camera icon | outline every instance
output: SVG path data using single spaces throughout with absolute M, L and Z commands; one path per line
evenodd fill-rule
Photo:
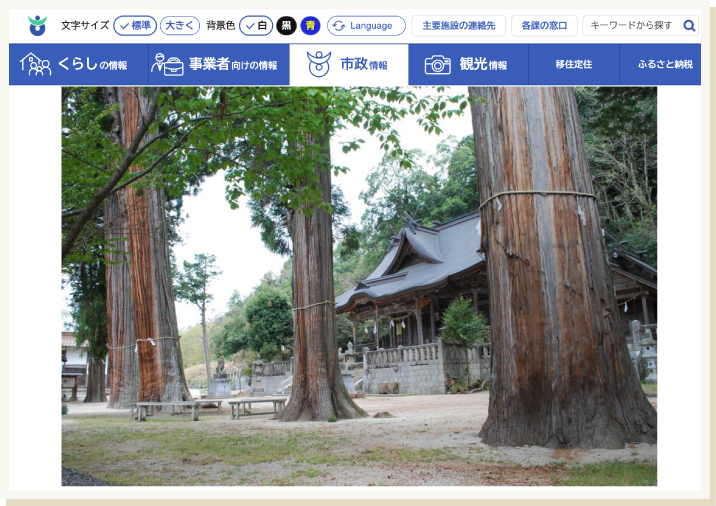
M 432 57 L 425 59 L 425 74 L 431 75 L 438 74 L 442 74 L 447 75 L 451 73 L 451 59 L 445 57 L 441 55 L 433 55 Z

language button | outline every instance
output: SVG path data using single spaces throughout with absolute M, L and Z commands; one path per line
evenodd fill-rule
M 402 34 L 406 28 L 406 22 L 399 16 L 352 16 L 335 16 L 329 19 L 327 26 L 330 33 L 336 36 L 396 36 Z

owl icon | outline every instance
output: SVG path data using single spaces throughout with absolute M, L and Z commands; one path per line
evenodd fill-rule
M 307 55 L 310 62 L 309 65 L 309 70 L 312 75 L 319 78 L 324 76 L 328 73 L 329 69 L 329 65 L 328 61 L 331 56 L 330 52 L 325 56 L 321 51 L 317 51 L 313 56 L 310 52 L 307 52 Z

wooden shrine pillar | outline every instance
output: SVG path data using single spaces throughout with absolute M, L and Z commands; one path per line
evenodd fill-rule
M 407 322 L 406 329 L 407 333 L 406 340 L 406 346 L 410 346 L 414 345 L 413 333 L 413 329 L 412 318 L 411 319 L 409 315 L 405 319 Z
M 417 331 L 418 345 L 424 344 L 423 326 L 422 317 L 422 310 L 419 304 L 419 300 L 417 297 L 415 300 L 416 309 L 415 311 L 417 326 Z
M 431 338 L 431 342 L 435 343 L 436 339 L 435 316 L 434 300 L 432 298 L 430 301 L 430 316 Z
M 641 301 L 644 317 L 644 324 L 646 325 L 650 325 L 650 319 L 649 312 L 647 304 L 646 295 L 645 293 L 642 289 L 640 292 L 641 297 Z
M 475 314 L 478 314 L 479 309 L 478 308 L 478 292 L 477 288 L 472 290 L 472 295 L 473 309 Z
M 380 349 L 379 328 L 379 321 L 378 306 L 379 305 L 375 304 L 375 322 L 374 327 L 376 342 L 376 351 L 379 347 Z

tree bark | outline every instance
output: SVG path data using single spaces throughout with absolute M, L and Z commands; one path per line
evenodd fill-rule
M 535 445 L 553 448 L 623 448 L 627 442 L 657 442 L 657 420 L 655 410 L 646 398 L 633 371 L 625 339 L 620 332 L 616 301 L 606 259 L 596 199 L 571 195 L 510 195 L 491 200 L 482 210 L 482 243 L 486 252 L 493 336 L 493 364 L 488 418 L 479 435 L 490 445 Z M 575 97 L 570 88 L 469 88 L 470 96 L 486 100 L 472 106 L 478 183 L 482 203 L 503 191 L 539 190 L 593 193 Z
M 105 388 L 105 364 L 103 360 L 90 358 L 88 366 L 89 370 L 87 380 L 87 387 L 84 402 L 106 402 L 107 398 Z
M 338 359 L 338 349 L 336 336 L 333 277 L 333 240 L 331 215 L 322 209 L 313 208 L 310 216 L 304 208 L 290 214 L 293 248 L 294 357 L 292 394 L 284 412 L 278 417 L 283 421 L 297 421 L 301 420 L 324 421 L 332 417 L 338 420 L 365 417 L 366 413 L 352 401 L 343 382 Z M 331 202 L 331 167 L 317 162 L 315 171 L 319 176 L 319 184 L 324 202 Z M 330 160 L 329 135 L 327 127 L 323 138 L 317 139 L 306 135 L 306 143 L 321 143 L 328 160 Z M 320 115 L 325 111 L 317 109 L 315 114 Z
M 131 297 L 131 278 L 129 270 L 129 261 L 127 221 L 128 213 L 124 191 L 109 195 L 104 206 L 104 222 L 106 246 L 105 256 L 106 260 L 107 310 L 110 377 L 110 395 L 108 408 L 127 409 L 132 404 L 138 401 L 139 383 L 138 357 L 135 351 L 136 342 L 133 305 Z M 119 103 L 119 88 L 105 88 L 105 99 L 110 103 Z M 121 116 L 116 112 L 115 119 L 117 142 L 122 143 Z

